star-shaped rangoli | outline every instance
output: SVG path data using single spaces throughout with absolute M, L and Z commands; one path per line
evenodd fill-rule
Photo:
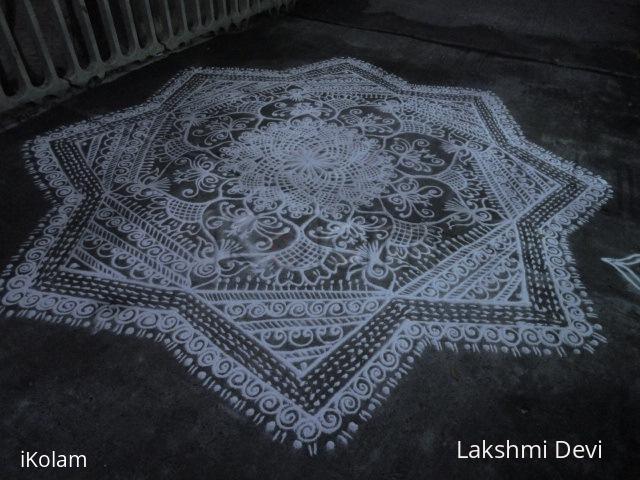
M 146 105 L 58 130 L 29 143 L 28 155 L 35 175 L 54 205 L 4 277 L 0 311 L 6 316 L 19 315 L 152 338 L 164 344 L 199 380 L 271 433 L 276 440 L 291 439 L 295 447 L 334 449 L 336 441 L 345 443 L 426 346 L 541 354 L 588 350 L 603 340 L 590 320 L 594 315 L 572 264 L 566 234 L 586 219 L 609 194 L 604 181 L 526 141 L 500 101 L 490 93 L 463 89 L 414 86 L 360 61 L 337 59 L 287 71 L 192 69 L 180 75 Z

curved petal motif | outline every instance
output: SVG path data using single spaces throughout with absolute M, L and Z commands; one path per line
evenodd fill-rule
M 602 258 L 603 261 L 611 265 L 635 288 L 640 291 L 640 254 L 632 254 L 626 257 L 618 259 L 614 258 Z

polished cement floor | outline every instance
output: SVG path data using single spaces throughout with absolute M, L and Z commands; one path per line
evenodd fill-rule
M 604 178 L 613 187 L 613 198 L 570 237 L 570 246 L 608 342 L 589 354 L 543 357 L 426 350 L 415 366 L 347 446 L 314 457 L 274 442 L 244 416 L 234 413 L 183 370 L 157 343 L 28 320 L 0 319 L 0 478 L 89 478 L 344 479 L 467 478 L 632 479 L 640 475 L 640 293 L 624 275 L 600 259 L 640 254 L 640 77 L 639 8 L 636 2 L 476 2 L 364 1 L 301 2 L 291 14 L 274 19 L 258 19 L 247 32 L 217 38 L 73 98 L 1 136 L 0 189 L 0 264 L 6 265 L 49 207 L 21 162 L 22 143 L 48 130 L 141 103 L 185 67 L 200 66 L 287 68 L 345 55 L 367 61 L 414 83 L 492 90 L 504 101 L 530 140 Z M 456 441 L 471 443 L 482 441 L 535 443 L 545 439 L 590 444 L 603 441 L 602 460 L 468 461 L 456 459 Z M 75 475 L 67 471 L 27 472 L 18 468 L 20 450 L 80 452 L 87 455 L 89 468 Z

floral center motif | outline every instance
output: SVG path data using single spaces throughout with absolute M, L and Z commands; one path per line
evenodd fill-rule
M 223 149 L 225 169 L 239 174 L 236 190 L 268 209 L 283 202 L 295 215 L 308 214 L 317 211 L 332 216 L 358 206 L 365 205 L 384 191 L 393 175 L 393 169 L 389 157 L 380 147 L 379 143 L 345 127 L 310 118 L 303 118 L 285 122 L 274 122 L 262 128 L 243 133 L 236 143 Z

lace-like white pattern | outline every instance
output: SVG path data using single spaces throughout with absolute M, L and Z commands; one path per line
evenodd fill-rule
M 285 206 L 293 215 L 311 214 L 317 210 L 321 216 L 340 218 L 340 214 L 369 203 L 386 189 L 392 176 L 391 160 L 378 146 L 376 142 L 349 129 L 322 121 L 294 117 L 291 121 L 271 123 L 260 129 L 243 133 L 237 142 L 223 149 L 224 171 L 235 172 L 239 175 L 236 191 L 242 193 L 246 202 L 255 204 L 257 210 L 268 210 L 277 205 Z
M 30 142 L 26 151 L 36 178 L 54 205 L 3 277 L 0 311 L 7 316 L 18 315 L 147 337 L 163 343 L 202 383 L 262 426 L 277 440 L 291 439 L 295 447 L 306 447 L 311 454 L 347 442 L 426 347 L 543 354 L 588 351 L 604 340 L 590 319 L 595 316 L 572 264 L 566 236 L 610 195 L 606 182 L 526 141 L 500 101 L 490 93 L 473 90 L 414 86 L 365 63 L 349 59 L 337 59 L 287 71 L 195 69 L 182 73 L 146 105 L 61 129 Z

